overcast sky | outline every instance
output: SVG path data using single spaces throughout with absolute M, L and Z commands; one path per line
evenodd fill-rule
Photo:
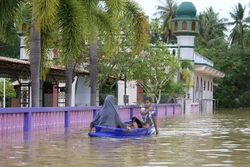
M 215 12 L 219 12 L 220 14 L 220 18 L 226 18 L 230 19 L 229 12 L 230 11 L 232 11 L 232 8 L 237 4 L 240 2 L 241 4 L 245 6 L 246 4 L 246 10 L 245 17 L 247 17 L 250 10 L 250 6 L 248 5 L 250 2 L 250 0 L 177 0 L 178 4 L 179 4 L 182 2 L 187 1 L 191 2 L 196 6 L 197 12 L 200 12 L 211 6 L 214 8 Z M 160 4 L 159 1 L 160 0 L 134 0 L 137 2 L 141 5 L 147 15 L 151 18 L 156 9 L 155 6 Z M 161 0 L 164 2 L 167 0 Z

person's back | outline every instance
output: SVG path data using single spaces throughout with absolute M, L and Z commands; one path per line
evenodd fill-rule
M 91 131 L 95 124 L 96 125 L 102 125 L 119 128 L 126 128 L 130 129 L 123 123 L 120 117 L 119 111 L 117 106 L 115 104 L 115 100 L 114 96 L 110 95 L 108 95 L 105 99 L 104 103 L 102 107 L 93 120 L 90 124 L 90 130 L 88 131 Z

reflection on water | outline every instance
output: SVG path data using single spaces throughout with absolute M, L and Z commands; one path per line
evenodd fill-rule
M 26 134 L 25 139 L 23 141 L 24 134 L 20 133 L 5 135 L 0 136 L 0 166 L 38 166 L 49 167 L 54 166 L 58 167 L 75 166 L 100 166 L 104 167 L 137 166 L 141 167 L 150 166 L 244 166 L 250 166 L 250 111 L 237 110 L 233 111 L 220 111 L 213 114 L 187 114 L 170 118 L 162 119 L 160 123 L 160 134 L 157 136 L 143 138 L 127 139 L 91 138 L 87 137 L 87 129 L 82 128 L 60 129 L 38 131 L 34 131 L 30 136 Z

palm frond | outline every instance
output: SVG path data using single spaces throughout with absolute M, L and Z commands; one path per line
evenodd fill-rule
M 104 11 L 98 10 L 94 10 L 96 11 L 92 13 L 92 23 L 93 21 L 92 27 L 92 32 L 90 37 L 90 41 L 92 41 L 92 39 L 95 39 L 95 32 L 93 32 L 93 30 L 97 29 L 97 30 L 102 37 L 103 35 L 105 51 L 108 52 L 112 52 L 113 48 L 114 49 L 116 48 L 112 45 L 117 42 L 119 41 L 116 41 L 116 36 L 119 32 L 119 28 L 118 30 L 117 27 L 116 16 L 114 17 L 108 13 Z M 97 28 L 94 28 L 95 27 Z
M 0 26 L 3 26 L 4 24 L 8 24 L 10 18 L 11 19 L 16 18 L 17 16 L 18 10 L 19 10 L 21 5 L 24 0 L 1 0 L 0 3 L 0 10 L 1 8 L 0 17 Z
M 36 30 L 45 29 L 54 25 L 57 13 L 58 6 L 59 4 L 59 0 L 32 0 L 31 3 L 34 9 L 34 16 L 36 19 Z
M 138 53 L 142 51 L 144 47 L 148 40 L 148 31 L 149 25 L 148 21 L 143 12 L 141 8 L 138 4 L 133 1 L 127 0 L 126 2 L 124 14 L 125 17 L 124 17 L 128 22 L 130 26 L 131 31 L 133 31 L 132 42 L 133 49 L 132 49 L 134 53 Z
M 125 5 L 125 0 L 105 0 L 106 5 L 108 8 L 109 11 L 111 9 L 113 11 L 118 11 L 118 12 L 123 10 L 123 9 Z
M 4 42 L 13 44 L 17 36 L 16 31 L 16 24 L 20 11 L 19 13 L 23 0 L 1 0 L 0 3 L 0 10 L 1 8 L 0 17 L 0 37 Z
M 85 26 L 84 26 L 87 21 L 83 18 L 87 17 L 83 14 L 86 14 L 86 11 L 78 0 L 60 0 L 59 7 L 58 15 L 59 29 L 59 44 L 60 48 L 59 50 L 60 56 L 62 56 L 65 64 L 68 64 L 69 60 L 73 60 L 77 58 L 81 53 L 82 49 L 81 45 L 85 35 L 84 30 Z

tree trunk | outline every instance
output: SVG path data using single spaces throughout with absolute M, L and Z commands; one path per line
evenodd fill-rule
M 159 93 L 157 99 L 157 104 L 159 104 L 161 99 L 161 90 L 159 90 Z
M 96 106 L 96 96 L 97 74 L 97 51 L 98 47 L 97 43 L 97 39 L 91 43 L 90 46 L 90 78 L 91 94 L 91 102 L 90 100 L 91 106 Z
M 65 102 L 65 106 L 72 106 L 72 87 L 73 71 L 72 60 L 70 59 L 66 68 L 66 90 L 65 92 L 66 94 L 65 99 L 66 97 Z
M 41 52 L 41 32 L 40 32 L 35 29 L 35 24 L 34 19 L 32 16 L 32 21 L 30 37 L 30 65 L 31 77 L 32 95 L 32 107 L 39 107 L 39 102 L 40 80 L 40 70 Z

